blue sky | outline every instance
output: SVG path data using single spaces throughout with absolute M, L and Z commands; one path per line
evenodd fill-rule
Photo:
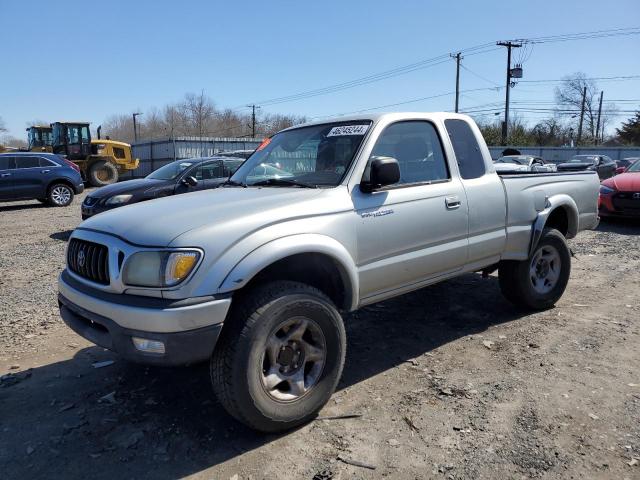
M 640 26 L 640 2 L 634 0 L 494 1 L 332 1 L 228 1 L 104 0 L 100 2 L 61 0 L 0 0 L 0 39 L 3 73 L 0 77 L 0 114 L 12 135 L 23 138 L 26 124 L 33 119 L 53 120 L 74 119 L 91 121 L 94 128 L 111 114 L 141 111 L 181 99 L 186 92 L 204 91 L 221 107 L 235 107 L 339 83 L 476 45 L 501 40 Z M 336 114 L 451 92 L 454 88 L 455 64 L 452 60 L 438 65 L 340 92 L 264 107 L 263 111 L 301 114 L 312 117 Z M 535 45 L 524 65 L 524 80 L 555 79 L 580 70 L 593 77 L 640 75 L 640 35 Z M 473 72 L 461 70 L 462 91 L 504 85 L 506 50 L 498 49 L 465 58 L 462 63 Z M 632 80 L 600 82 L 606 99 L 640 100 L 640 77 Z M 553 84 L 520 84 L 511 91 L 514 102 L 553 101 Z M 504 91 L 483 90 L 462 94 L 462 109 L 504 100 Z M 391 108 L 385 110 L 451 110 L 454 102 L 450 95 Z M 640 101 L 618 105 L 622 110 L 640 108 Z M 522 113 L 529 122 L 541 118 L 545 113 Z

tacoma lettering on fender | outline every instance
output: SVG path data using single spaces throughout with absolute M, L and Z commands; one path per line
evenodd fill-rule
M 284 130 L 264 142 L 221 188 L 136 204 L 100 214 L 81 224 L 71 235 L 67 252 L 67 266 L 59 278 L 59 302 L 62 318 L 75 332 L 131 361 L 162 365 L 180 365 L 209 360 L 214 391 L 224 408 L 239 421 L 264 432 L 291 428 L 313 418 L 332 395 L 343 369 L 346 341 L 341 311 L 351 311 L 468 272 L 498 269 L 501 291 L 513 304 L 532 309 L 549 309 L 562 296 L 569 278 L 571 257 L 566 241 L 582 230 L 596 228 L 599 181 L 596 172 L 547 173 L 523 172 L 497 174 L 480 131 L 468 116 L 445 113 L 392 113 L 312 123 Z

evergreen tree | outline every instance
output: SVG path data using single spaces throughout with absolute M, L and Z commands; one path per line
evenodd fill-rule
M 626 122 L 623 122 L 621 128 L 616 129 L 619 139 L 624 143 L 636 145 L 640 145 L 640 110 L 634 116 Z

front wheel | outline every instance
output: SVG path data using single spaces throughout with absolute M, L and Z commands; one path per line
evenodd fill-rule
M 237 299 L 211 360 L 211 377 L 214 391 L 219 401 L 232 416 L 254 429 L 267 432 L 287 430 L 310 420 L 327 402 L 335 389 L 341 375 L 346 352 L 346 336 L 341 316 L 332 302 L 322 292 L 308 285 L 287 281 L 279 281 L 263 285 Z
M 531 309 L 540 310 L 551 308 L 560 298 L 566 289 L 571 269 L 571 257 L 569 248 L 563 235 L 555 229 L 544 229 L 541 237 L 530 259 L 523 261 L 502 261 L 499 266 L 499 282 L 502 293 L 510 301 L 516 305 Z

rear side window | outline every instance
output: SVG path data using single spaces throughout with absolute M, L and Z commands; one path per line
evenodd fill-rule
M 220 162 L 216 161 L 217 162 L 211 162 L 203 164 L 198 173 L 201 176 L 196 176 L 197 179 L 202 180 L 206 180 L 220 178 L 222 173 L 221 166 Z
M 477 140 L 470 126 L 466 121 L 458 119 L 449 119 L 445 121 L 445 125 L 451 140 L 462 179 L 472 179 L 482 177 L 486 172 L 484 160 Z
M 228 177 L 232 175 L 238 168 L 242 163 L 243 162 L 223 162 L 223 175 L 224 177 Z
M 14 157 L 8 156 L 0 156 L 0 170 L 3 170 L 14 169 L 15 167 Z
M 39 157 L 39 166 L 42 167 L 51 167 L 58 166 L 58 165 L 51 161 L 42 157 Z
M 16 158 L 16 162 L 18 170 L 19 169 L 32 168 L 39 167 L 39 157 L 21 156 Z

